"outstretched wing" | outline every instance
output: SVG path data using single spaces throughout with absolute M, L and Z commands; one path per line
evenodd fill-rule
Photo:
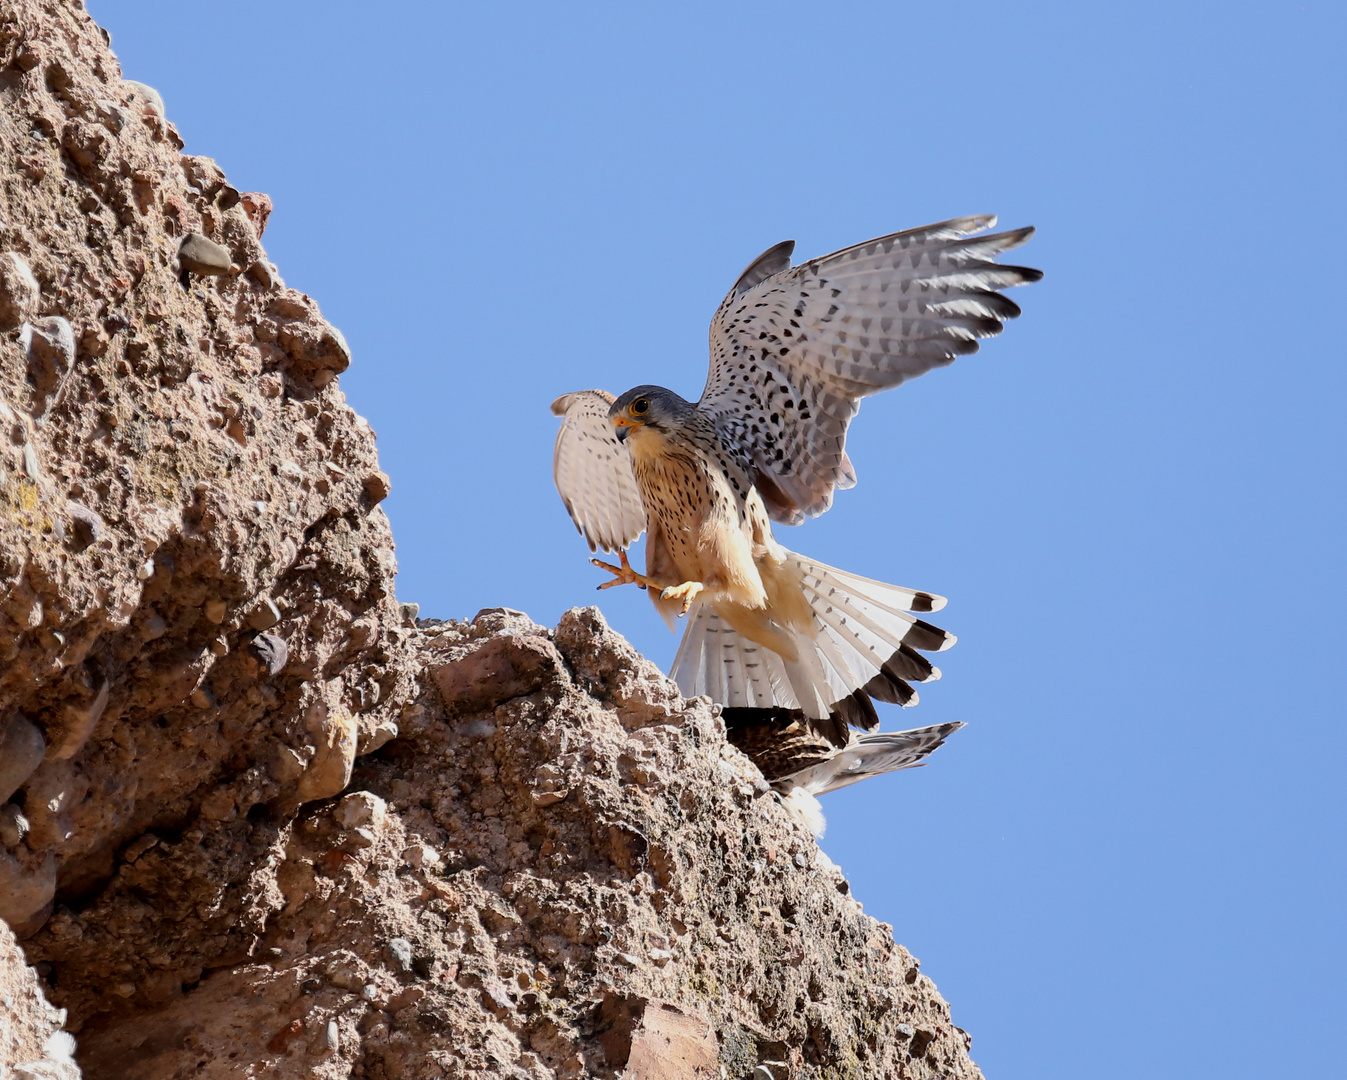
M 632 469 L 629 451 L 618 439 L 607 415 L 614 396 L 600 389 L 565 394 L 551 404 L 552 413 L 564 418 L 556 440 L 554 455 L 554 481 L 570 515 L 592 551 L 598 548 L 615 552 L 632 544 L 646 528 L 646 514 Z
M 710 326 L 710 374 L 698 407 L 711 416 L 722 439 L 749 466 L 775 520 L 794 524 L 829 509 L 835 488 L 853 486 L 856 477 L 845 454 L 845 433 L 863 398 L 978 350 L 978 339 L 996 335 L 1021 309 L 998 290 L 1040 279 L 1041 271 L 995 263 L 995 256 L 1023 245 L 1033 234 L 1033 228 L 977 236 L 996 222 L 993 215 L 952 220 L 872 240 L 790 268 L 791 243 L 777 245 L 751 264 L 722 303 Z

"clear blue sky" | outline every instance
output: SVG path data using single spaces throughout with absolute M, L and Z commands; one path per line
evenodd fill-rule
M 377 430 L 399 550 L 399 596 L 442 618 L 508 604 L 550 624 L 602 581 L 550 485 L 551 398 L 568 390 L 659 382 L 694 398 L 704 382 L 708 317 L 747 260 L 784 237 L 806 258 L 895 229 L 977 211 L 1041 230 L 1022 256 L 1048 276 L 1015 294 L 1026 315 L 980 353 L 865 404 L 849 445 L 861 481 L 823 518 L 781 536 L 789 546 L 858 572 L 949 596 L 941 622 L 961 637 L 917 709 L 883 716 L 887 727 L 968 721 L 928 767 L 828 796 L 826 849 L 850 875 L 858 898 L 925 962 L 991 1080 L 1319 1077 L 1341 1073 L 1345 1001 L 1343 761 L 1347 759 L 1344 607 L 1344 60 L 1347 8 L 1327 3 L 587 5 L 95 0 L 128 76 L 158 87 L 191 152 L 216 157 L 236 187 L 269 192 L 277 206 L 264 242 L 290 284 L 314 295 L 355 351 L 341 387 Z M 676 645 L 642 596 L 629 588 L 602 595 L 609 620 L 665 665 Z

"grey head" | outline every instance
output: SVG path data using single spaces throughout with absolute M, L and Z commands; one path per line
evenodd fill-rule
M 694 413 L 695 406 L 670 390 L 655 385 L 642 385 L 629 390 L 616 399 L 609 410 L 609 419 L 616 426 L 618 438 L 624 442 L 631 428 L 644 426 L 661 433 L 666 433 L 687 423 Z

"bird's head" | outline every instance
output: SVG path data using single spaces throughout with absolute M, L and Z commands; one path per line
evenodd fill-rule
M 616 399 L 610 408 L 608 416 L 620 441 L 627 442 L 628 438 L 633 438 L 633 447 L 652 434 L 663 436 L 676 429 L 693 411 L 693 405 L 671 391 L 658 386 L 644 385 L 630 390 Z

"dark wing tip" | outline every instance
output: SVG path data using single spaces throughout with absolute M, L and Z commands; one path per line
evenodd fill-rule
M 1022 280 L 1016 284 L 1024 284 L 1033 283 L 1041 280 L 1044 276 L 1044 272 L 1038 269 L 1016 266 L 1012 267 L 1008 266 L 1005 269 L 1013 270 L 1020 275 Z

